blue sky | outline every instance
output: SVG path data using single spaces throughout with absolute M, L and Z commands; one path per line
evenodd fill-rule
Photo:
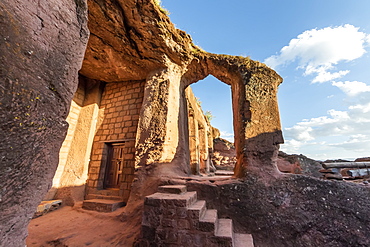
M 195 44 L 212 53 L 249 56 L 254 60 L 264 62 L 274 69 L 285 79 L 279 89 L 278 98 L 285 144 L 281 145 L 281 150 L 290 153 L 303 154 L 311 158 L 324 160 L 331 158 L 352 158 L 370 156 L 370 27 L 370 0 L 320 0 L 305 1 L 301 0 L 277 0 L 257 1 L 235 0 L 226 1 L 214 0 L 189 0 L 185 1 L 175 0 L 162 0 L 162 4 L 170 13 L 171 21 L 179 28 L 190 34 Z M 204 110 L 210 110 L 215 117 L 212 121 L 213 125 L 220 129 L 226 139 L 233 138 L 230 88 L 209 75 L 205 80 L 192 85 L 195 95 L 200 98 Z

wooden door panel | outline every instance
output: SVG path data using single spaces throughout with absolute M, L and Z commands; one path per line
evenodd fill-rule
M 114 143 L 116 144 L 111 144 L 109 147 L 107 165 L 106 169 L 106 173 L 104 181 L 104 187 L 107 188 L 118 188 L 120 187 L 120 183 L 122 179 L 122 173 L 124 161 L 124 144 L 122 143 Z

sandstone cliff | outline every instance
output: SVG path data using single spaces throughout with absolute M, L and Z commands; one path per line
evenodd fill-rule
M 58 153 L 68 127 L 65 119 L 68 113 L 72 97 L 77 87 L 78 72 L 81 66 L 88 38 L 87 19 L 87 7 L 86 2 L 78 0 L 54 1 L 24 1 L 0 1 L 0 132 L 1 141 L 0 154 L 0 246 L 24 246 L 24 241 L 27 235 L 27 225 L 39 203 L 49 187 L 58 163 Z
M 232 87 L 236 156 L 235 177 L 241 179 L 215 185 L 202 186 L 196 183 L 192 185 L 223 214 L 238 219 L 238 228 L 253 234 L 256 246 L 368 246 L 369 223 L 368 204 L 365 199 L 370 196 L 368 189 L 355 185 L 340 184 L 297 175 L 281 175 L 277 169 L 276 164 L 279 144 L 283 142 L 277 102 L 277 89 L 282 80 L 278 74 L 263 64 L 244 57 L 212 54 L 200 50 L 192 44 L 191 37 L 174 26 L 153 0 L 53 0 L 7 1 L 0 2 L 0 115 L 1 119 L 0 170 L 0 212 L 0 243 L 5 246 L 22 246 L 27 233 L 26 227 L 38 203 L 50 187 L 52 178 L 57 168 L 59 150 L 68 128 L 65 121 L 74 94 L 78 85 L 78 72 L 86 78 L 87 88 L 106 83 L 112 87 L 119 83 L 124 86 L 142 85 L 143 101 L 140 105 L 136 134 L 131 141 L 134 149 L 135 177 L 127 207 L 122 219 L 131 215 L 131 227 L 139 229 L 143 198 L 156 190 L 158 184 L 171 181 L 190 174 L 189 140 L 188 136 L 186 102 L 184 95 L 185 88 L 211 74 Z

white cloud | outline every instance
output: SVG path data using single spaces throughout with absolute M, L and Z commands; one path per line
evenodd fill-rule
M 370 47 L 370 33 L 366 38 L 367 45 L 369 45 Z
M 366 92 L 370 92 L 370 86 L 366 85 L 367 84 L 362 82 L 356 81 L 346 81 L 344 82 L 333 82 L 332 85 L 337 87 L 340 89 L 349 96 L 355 96 L 361 93 Z
M 233 143 L 234 143 L 234 133 L 230 133 L 225 131 L 221 131 L 220 133 L 220 137 L 229 141 Z
M 362 156 L 369 156 L 370 144 L 370 140 L 367 135 L 360 134 L 354 135 L 350 136 L 348 140 L 341 143 L 338 143 L 330 144 L 331 147 L 338 148 L 338 147 L 341 148 L 357 152 L 361 152 L 365 154 L 365 155 Z
M 290 128 L 285 128 L 285 129 L 289 135 L 290 136 L 295 137 L 293 138 L 297 141 L 307 141 L 315 139 L 309 134 L 312 132 L 312 128 L 311 127 L 302 125 L 302 123 L 306 123 L 304 122 L 302 122 Z
M 290 139 L 292 140 L 285 140 L 283 145 L 280 146 L 280 150 L 289 154 L 296 154 L 300 149 L 303 144 L 303 143 L 294 139 Z
M 326 66 L 321 66 L 317 68 L 312 68 L 314 67 L 307 66 L 304 74 L 305 76 L 313 74 L 317 74 L 315 78 L 311 81 L 314 83 L 318 82 L 320 83 L 329 81 L 340 78 L 346 75 L 351 71 L 347 70 L 344 70 L 332 73 L 326 70 L 330 69 Z
M 363 105 L 361 104 L 357 104 L 349 107 L 350 110 L 358 110 L 362 113 L 369 113 L 370 111 L 370 102 L 368 103 Z M 369 120 L 370 122 L 370 119 Z
M 283 47 L 280 51 L 280 54 L 269 57 L 264 62 L 268 65 L 273 68 L 293 62 L 298 62 L 298 67 L 305 70 L 304 75 L 314 75 L 315 77 L 312 82 L 324 82 L 340 78 L 349 73 L 349 70 L 343 70 L 336 72 L 328 72 L 336 68 L 333 66 L 343 61 L 351 61 L 363 56 L 366 52 L 365 47 L 367 43 L 370 44 L 370 35 L 360 32 L 358 28 L 351 25 L 347 24 L 339 27 L 329 27 L 321 29 L 314 29 L 306 31 L 290 41 L 288 46 Z
M 264 62 L 272 68 L 290 64 L 294 65 L 298 70 L 303 70 L 302 75 L 309 76 L 313 83 L 320 83 L 331 81 L 333 86 L 338 88 L 349 97 L 343 101 L 348 107 L 345 111 L 329 110 L 326 115 L 303 120 L 284 130 L 285 144 L 281 146 L 283 150 L 289 153 L 302 153 L 314 158 L 341 158 L 370 156 L 370 86 L 363 82 L 357 81 L 339 81 L 351 71 L 343 67 L 343 63 L 355 60 L 363 56 L 370 45 L 370 35 L 360 31 L 358 27 L 347 24 L 342 26 L 308 30 L 291 40 L 287 46 L 283 47 L 277 55 L 267 58 Z M 334 98 L 333 94 L 327 98 Z
M 321 154 L 326 153 L 326 157 L 331 158 L 341 158 L 370 156 L 370 98 L 366 104 L 357 104 L 349 106 L 347 111 L 328 110 L 327 115 L 302 121 L 289 128 L 284 128 L 284 134 L 286 141 L 282 148 L 288 152 L 302 153 L 310 157 L 319 158 L 317 154 Z

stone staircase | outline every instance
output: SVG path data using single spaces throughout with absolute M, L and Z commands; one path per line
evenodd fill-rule
M 86 196 L 86 200 L 83 201 L 82 208 L 88 210 L 96 211 L 101 212 L 112 212 L 121 207 L 125 206 L 125 202 L 123 201 L 121 196 L 118 195 L 119 191 L 111 191 L 107 190 L 105 191 L 101 191 L 102 194 L 89 194 Z
M 188 192 L 185 185 L 171 185 L 159 187 L 159 192 L 146 197 L 144 204 L 144 210 L 142 222 L 142 237 L 135 245 L 136 247 L 147 246 L 186 246 L 199 247 L 203 246 L 212 247 L 254 247 L 253 242 L 252 235 L 246 234 L 235 233 L 233 229 L 233 224 L 231 219 L 218 219 L 217 210 L 206 208 L 206 202 L 202 200 L 198 200 L 196 191 Z

